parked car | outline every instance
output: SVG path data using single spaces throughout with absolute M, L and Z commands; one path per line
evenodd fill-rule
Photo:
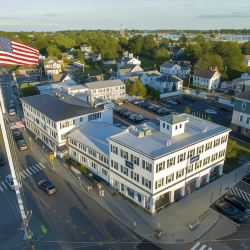
M 21 130 L 17 129 L 13 129 L 13 135 L 16 140 L 19 139 L 23 139 L 22 133 Z
M 14 100 L 10 100 L 9 103 L 9 109 L 11 107 L 15 107 L 15 101 Z
M 218 109 L 220 109 L 227 112 L 232 112 L 232 108 L 223 106 Z
M 228 202 L 221 200 L 220 200 L 214 204 L 218 211 L 219 211 L 224 215 L 229 217 L 231 219 L 237 222 L 243 222 L 246 218 L 246 214 Z
M 38 186 L 50 195 L 56 192 L 57 191 L 55 186 L 48 180 L 46 179 L 44 179 L 38 182 Z
M 224 197 L 225 200 L 233 205 L 239 209 L 247 213 L 248 214 L 250 214 L 250 203 L 244 199 L 245 198 L 240 197 L 230 194 L 226 194 Z
M 22 151 L 28 150 L 28 147 L 24 139 L 18 139 L 16 142 L 19 150 Z
M 196 101 L 191 97 L 187 95 L 184 95 L 183 98 L 191 102 L 192 102 Z
M 180 104 L 184 103 L 184 100 L 181 98 L 177 98 L 176 101 L 179 105 Z
M 131 114 L 133 115 L 129 116 L 129 119 L 134 122 L 140 122 L 144 120 L 144 117 L 142 115 L 136 114 Z
M 6 176 L 5 180 L 7 184 L 11 190 L 15 190 L 14 183 L 13 179 L 11 174 L 10 174 Z
M 117 112 L 121 115 L 122 115 L 122 113 L 129 111 L 126 109 L 121 109 Z
M 124 111 L 121 115 L 126 118 L 127 118 L 133 114 L 135 114 L 133 112 L 129 111 L 125 112 Z
M 115 104 L 120 106 L 121 105 L 123 104 L 123 101 L 118 99 L 119 100 L 115 100 L 114 102 Z
M 156 113 L 162 115 L 167 115 L 171 113 L 171 111 L 167 109 L 163 108 L 156 110 Z
M 158 111 L 157 110 L 161 109 L 161 107 L 156 105 L 150 105 L 146 108 L 154 112 Z
M 140 103 L 137 105 L 144 108 L 146 108 L 151 105 L 149 102 L 144 101 Z
M 138 104 L 144 102 L 141 100 L 137 100 L 133 102 L 135 105 L 140 105 Z
M 211 109 L 206 109 L 205 112 L 212 115 L 216 115 L 219 113 L 215 110 Z
M 178 102 L 174 100 L 170 99 L 169 99 L 165 101 L 167 104 L 176 105 L 178 104 Z
M 0 155 L 0 166 L 4 165 L 5 163 L 5 159 L 3 154 L 1 152 Z
M 9 107 L 9 115 L 11 116 L 15 116 L 16 115 L 16 111 L 15 107 Z

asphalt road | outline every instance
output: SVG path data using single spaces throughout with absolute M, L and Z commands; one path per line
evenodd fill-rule
M 73 185 L 59 176 L 50 168 L 49 164 L 43 164 L 44 168 L 33 167 L 39 164 L 43 161 L 34 146 L 26 152 L 20 152 L 15 145 L 15 150 L 19 164 L 20 172 L 26 171 L 27 176 L 22 181 L 23 191 L 25 199 L 25 203 L 28 210 L 32 210 L 32 215 L 29 223 L 35 240 L 36 249 L 86 249 L 125 249 L 136 249 L 136 246 L 140 240 L 128 229 L 122 225 L 114 218 Z M 19 229 L 21 220 L 14 191 L 2 187 L 4 191 L 0 191 L 0 204 L 2 213 L 0 227 L 0 249 L 16 249 L 20 249 L 20 240 L 16 238 Z M 37 187 L 37 181 L 48 177 L 56 186 L 58 191 L 53 195 L 49 196 Z M 7 104 L 9 100 L 14 98 L 11 87 L 4 87 L 4 94 Z M 8 166 L 3 166 L 0 170 L 0 180 L 4 181 L 5 176 L 10 172 Z M 48 230 L 47 234 L 38 233 L 40 225 L 45 225 Z M 1 151 L 4 151 L 3 141 L 1 138 Z M 19 108 L 19 114 L 21 113 Z

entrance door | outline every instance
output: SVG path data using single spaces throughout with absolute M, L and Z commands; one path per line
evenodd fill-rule
M 214 168 L 210 171 L 210 181 L 212 181 L 219 177 L 219 166 L 218 166 Z
M 182 194 L 182 188 L 175 190 L 174 193 L 174 200 L 175 202 L 181 199 L 182 197 L 181 192 Z
M 185 194 L 191 194 L 194 190 L 195 192 L 195 188 L 196 180 L 197 179 L 192 180 L 186 183 L 185 190 Z
M 155 202 L 155 210 L 159 209 L 160 208 L 169 204 L 170 204 L 170 192 L 168 192 L 158 197 L 157 198 Z

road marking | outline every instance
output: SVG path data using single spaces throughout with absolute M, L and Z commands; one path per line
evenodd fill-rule
M 4 182 L 3 180 L 2 182 L 1 182 L 3 187 L 5 188 L 3 189 L 7 189 L 8 188 Z
M 42 170 L 43 169 L 39 164 L 35 164 L 38 169 Z
M 40 166 L 45 169 L 45 166 L 41 163 L 39 163 Z
M 230 189 L 229 193 L 230 193 L 239 197 L 242 197 L 243 198 L 249 202 L 250 202 L 250 194 L 242 190 L 235 187 L 234 187 Z
M 26 179 L 26 177 L 21 171 L 20 173 L 21 177 L 24 179 Z
M 195 250 L 200 244 L 200 242 L 198 242 L 189 250 Z
M 29 177 L 29 173 L 26 172 L 26 170 L 21 171 L 28 177 Z
M 35 171 L 39 172 L 41 170 L 39 169 L 38 169 L 36 165 L 33 165 L 32 167 Z
M 33 172 L 31 173 L 36 173 L 36 171 L 31 167 L 28 168 Z
M 27 168 L 26 171 L 30 174 L 28 175 L 32 175 L 32 172 Z
M 2 191 L 3 193 L 4 190 L 0 185 L 0 191 Z
M 202 247 L 198 250 L 204 250 L 206 247 L 205 243 L 203 246 L 202 244 Z

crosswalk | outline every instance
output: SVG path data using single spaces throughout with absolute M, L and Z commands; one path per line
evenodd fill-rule
M 250 194 L 242 190 L 235 187 L 231 188 L 228 192 L 228 193 L 236 196 L 241 197 L 243 198 L 249 202 L 250 202 Z
M 43 170 L 44 168 L 45 170 L 45 166 L 41 163 L 36 163 L 38 164 L 35 164 L 26 168 L 19 172 L 20 175 L 23 180 L 24 180 L 30 176 L 39 172 Z M 0 192 L 3 192 L 8 189 L 8 186 L 6 181 L 0 181 Z
M 191 250 L 212 250 L 212 247 L 207 246 L 207 245 L 200 242 L 196 242 L 190 249 Z

